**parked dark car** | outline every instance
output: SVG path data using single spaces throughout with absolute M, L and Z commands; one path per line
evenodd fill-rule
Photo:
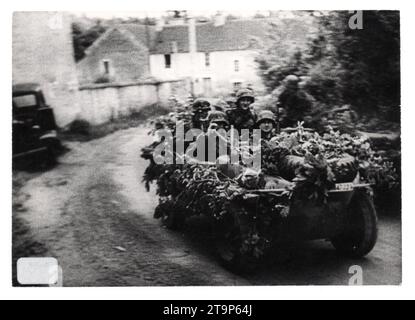
M 30 158 L 34 160 L 41 160 L 50 163 L 55 162 L 57 156 L 62 147 L 57 135 L 57 127 L 52 107 L 47 106 L 43 93 L 39 84 L 32 83 L 16 84 L 12 87 L 13 103 L 13 131 L 12 135 L 13 143 L 13 161 L 25 158 Z

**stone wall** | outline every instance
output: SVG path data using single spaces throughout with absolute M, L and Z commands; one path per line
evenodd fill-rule
M 138 111 L 144 107 L 155 104 L 168 105 L 168 98 L 174 95 L 183 100 L 189 92 L 188 83 L 184 80 L 175 80 L 162 82 L 152 81 L 146 81 L 130 83 L 116 84 L 97 84 L 81 86 L 79 94 L 80 98 L 80 107 L 81 111 L 78 118 L 86 120 L 95 125 L 104 123 L 121 116 L 127 116 L 132 113 Z

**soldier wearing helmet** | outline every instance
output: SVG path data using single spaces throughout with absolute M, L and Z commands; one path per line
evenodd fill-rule
M 212 105 L 213 109 L 217 111 L 225 112 L 230 108 L 229 104 L 225 101 L 221 99 L 217 99 Z
M 234 96 L 230 96 L 226 98 L 225 102 L 228 104 L 230 110 L 231 109 L 235 109 L 236 107 L 236 98 Z
M 312 111 L 313 101 L 312 97 L 302 90 L 299 85 L 301 79 L 295 75 L 288 75 L 283 81 L 281 88 L 277 89 L 281 92 L 278 98 L 279 105 L 283 108 L 286 114 L 286 118 L 283 124 L 285 127 L 294 126 L 296 125 L 298 121 L 303 121 L 306 116 Z
M 206 125 L 208 121 L 208 116 L 211 109 L 209 101 L 200 98 L 195 100 L 192 106 L 192 110 L 193 114 L 192 118 L 193 128 L 202 129 L 202 130 L 206 129 Z
M 211 111 L 209 114 L 208 118 L 209 124 L 209 129 L 216 129 L 214 130 L 223 129 L 228 130 L 229 128 L 229 122 L 227 118 L 225 113 L 220 111 Z
M 255 102 L 254 92 L 250 89 L 242 89 L 237 92 L 236 97 L 237 98 L 236 103 L 236 108 L 228 111 L 227 114 L 229 119 L 232 126 L 239 131 L 242 129 L 254 129 L 256 121 L 256 116 L 250 107 L 253 102 Z
M 264 110 L 259 113 L 256 125 L 260 130 L 261 128 L 261 138 L 266 140 L 269 141 L 274 135 L 274 130 L 276 126 L 276 122 L 274 113 L 268 110 Z

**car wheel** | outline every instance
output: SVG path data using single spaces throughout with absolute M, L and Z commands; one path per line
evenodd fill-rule
M 244 238 L 241 229 L 232 217 L 228 217 L 227 219 L 215 222 L 214 227 L 214 237 L 216 252 L 221 262 L 225 268 L 237 273 L 252 273 L 260 267 L 260 258 L 257 258 L 247 253 L 243 253 L 242 247 L 244 242 Z
M 366 191 L 357 191 L 353 197 L 347 211 L 348 218 L 344 229 L 342 233 L 331 240 L 332 244 L 340 253 L 353 258 L 360 258 L 365 256 L 372 251 L 376 244 L 378 235 L 377 216 L 372 197 Z

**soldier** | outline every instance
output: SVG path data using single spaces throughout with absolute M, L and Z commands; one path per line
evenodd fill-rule
M 220 111 L 211 111 L 209 114 L 208 118 L 209 124 L 209 129 L 217 130 L 221 129 L 228 130 L 229 128 L 229 122 L 227 118 L 225 113 Z
M 241 131 L 241 129 L 254 129 L 256 121 L 256 116 L 251 110 L 250 105 L 255 102 L 255 98 L 252 90 L 248 89 L 240 89 L 237 94 L 236 109 L 228 110 L 227 115 L 229 119 L 230 123 L 236 130 Z
M 206 131 L 198 135 L 195 141 L 185 146 L 186 153 L 194 155 L 196 151 L 198 152 L 200 147 L 204 145 L 204 156 L 198 153 L 197 152 L 197 161 L 215 161 L 219 157 L 228 154 L 228 146 L 227 131 L 229 128 L 229 123 L 226 117 L 226 114 L 220 111 L 210 111 L 207 119 L 207 123 L 208 127 Z
M 234 96 L 230 96 L 226 98 L 225 102 L 228 104 L 230 110 L 231 109 L 235 109 L 236 107 L 236 100 Z
M 218 99 L 212 106 L 214 110 L 218 111 L 225 112 L 230 109 L 230 108 L 229 104 L 225 101 L 221 99 Z
M 278 100 L 281 107 L 285 110 L 286 114 L 286 118 L 284 121 L 284 127 L 291 127 L 296 125 L 298 121 L 303 121 L 306 116 L 311 112 L 313 101 L 312 97 L 300 89 L 299 85 L 300 79 L 294 75 L 290 75 L 285 78 L 281 87 L 279 90 L 281 93 Z
M 207 128 L 208 118 L 209 113 L 211 110 L 210 103 L 206 100 L 200 98 L 195 100 L 192 107 L 193 114 L 192 119 L 193 128 L 201 129 L 205 132 Z
M 268 110 L 264 110 L 259 113 L 257 122 L 256 124 L 259 129 L 261 129 L 261 142 L 262 172 L 263 174 L 260 182 L 260 186 L 266 189 L 276 189 L 285 188 L 288 186 L 292 186 L 287 181 L 283 179 L 279 176 L 278 163 L 274 157 L 272 157 L 273 149 L 271 148 L 270 141 L 275 135 L 276 122 L 274 113 Z M 273 159 L 275 161 L 269 161 L 269 159 Z
M 268 141 L 272 138 L 275 134 L 274 130 L 276 126 L 276 122 L 274 114 L 270 111 L 268 110 L 264 110 L 259 113 L 258 118 L 256 124 L 259 129 L 261 129 L 261 138 Z

